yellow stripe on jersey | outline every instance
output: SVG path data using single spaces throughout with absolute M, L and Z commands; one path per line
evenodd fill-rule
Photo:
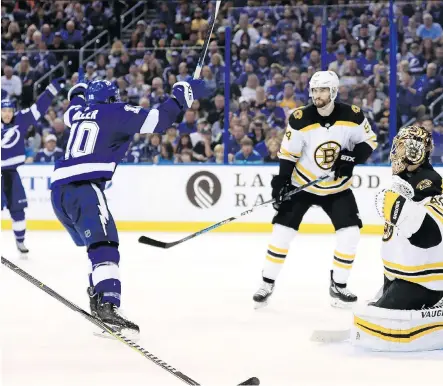
M 356 123 L 351 121 L 336 121 L 334 124 L 334 126 L 339 126 L 337 125 L 351 127 L 356 127 L 360 125 Z
M 349 255 L 351 254 L 346 254 L 339 252 L 336 249 L 334 252 L 334 255 L 342 259 L 349 260 L 354 260 L 355 256 L 355 254 Z
M 395 202 L 400 195 L 391 191 L 386 191 L 384 199 L 384 209 L 383 207 L 384 218 L 386 221 L 391 222 L 391 214 L 393 206 L 394 206 Z
M 364 142 L 366 143 L 374 150 L 378 147 L 378 143 L 377 142 L 376 137 L 375 135 L 371 137 Z
M 319 195 L 325 195 L 338 193 L 347 189 L 352 185 L 352 179 L 349 179 L 346 183 L 341 186 L 334 188 L 329 188 L 321 189 L 317 188 L 313 185 L 306 188 L 305 187 L 305 191 Z M 293 176 L 294 179 L 300 186 L 305 184 L 310 181 L 308 181 L 304 180 L 295 170 L 292 176 Z
M 443 274 L 430 275 L 415 277 L 417 276 L 408 276 L 394 273 L 389 271 L 385 269 L 384 272 L 385 275 L 400 279 L 411 282 L 416 283 L 426 283 L 438 281 L 443 281 Z
M 443 214 L 441 210 L 442 208 L 434 204 L 430 203 L 429 203 L 425 205 L 425 208 L 434 216 L 432 217 L 436 217 L 436 219 L 443 223 Z
M 310 179 L 306 182 L 310 182 L 320 177 L 318 176 L 317 176 L 308 170 L 301 164 L 299 162 L 296 167 L 302 174 L 309 178 Z M 331 181 L 325 182 L 327 181 L 322 181 L 315 185 L 327 188 L 325 187 L 336 187 L 342 183 L 346 178 L 347 177 L 341 177 L 335 181 Z
M 443 322 L 430 323 L 403 330 L 386 328 L 382 326 L 366 321 L 358 316 L 354 316 L 354 325 L 369 334 L 383 340 L 400 343 L 408 343 L 430 333 L 443 329 Z
M 316 129 L 323 127 L 318 123 L 315 123 L 304 127 L 299 130 L 299 131 L 304 132 L 305 132 Z
M 270 244 L 269 243 L 268 248 L 269 250 L 275 253 L 282 254 L 286 254 L 288 253 L 288 249 L 286 249 L 278 248 Z
M 284 148 L 282 147 L 281 146 L 279 151 L 281 155 L 296 159 L 300 158 L 301 157 L 301 153 L 296 153 L 290 152 Z
M 428 269 L 439 268 L 443 268 L 443 262 L 437 263 L 433 263 L 421 265 L 413 266 L 406 266 L 388 261 L 384 259 L 383 258 L 383 263 L 386 267 L 406 272 L 422 271 Z

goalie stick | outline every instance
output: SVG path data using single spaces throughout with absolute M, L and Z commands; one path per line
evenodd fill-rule
M 236 216 L 231 217 L 210 226 L 190 235 L 186 236 L 185 238 L 172 242 L 164 242 L 153 239 L 146 236 L 141 236 L 138 241 L 140 243 L 149 245 L 160 248 L 167 249 L 187 241 L 217 228 L 233 221 L 241 217 L 249 214 L 253 212 L 254 210 L 259 209 L 275 202 L 275 199 L 270 199 L 243 212 Z M 284 202 L 288 199 L 293 195 L 303 190 L 312 185 L 316 184 L 321 181 L 329 177 L 329 175 L 326 175 L 299 187 L 287 193 L 283 200 Z
M 72 310 L 80 314 L 86 319 L 101 329 L 107 332 L 116 339 L 145 357 L 184 382 L 189 385 L 201 385 L 199 383 L 166 363 L 117 331 L 100 320 L 94 317 L 47 286 L 2 256 L 1 259 L 1 263 L 23 278 L 48 294 Z M 260 383 L 257 377 L 252 377 L 240 384 L 241 385 L 259 385 Z

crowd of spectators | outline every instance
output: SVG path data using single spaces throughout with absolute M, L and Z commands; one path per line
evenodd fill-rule
M 308 82 L 313 73 L 321 69 L 323 58 L 328 68 L 340 76 L 338 100 L 361 107 L 369 119 L 378 137 L 379 146 L 370 159 L 373 163 L 387 162 L 389 151 L 390 100 L 389 55 L 390 34 L 387 2 L 373 2 L 363 6 L 350 6 L 343 0 L 334 1 L 338 6 L 328 6 L 327 47 L 325 57 L 321 57 L 322 6 L 326 1 L 272 0 L 267 2 L 239 0 L 223 2 L 217 24 L 212 36 L 202 74 L 210 94 L 208 98 L 194 103 L 164 135 L 135 135 L 124 162 L 151 162 L 160 164 L 198 162 L 223 163 L 226 146 L 229 163 L 259 163 L 278 162 L 277 154 L 290 112 L 309 103 Z M 137 22 L 130 36 L 115 38 L 109 50 L 97 52 L 93 60 L 84 64 L 86 80 L 106 79 L 117 83 L 123 101 L 147 108 L 155 107 L 167 98 L 175 81 L 191 80 L 208 28 L 208 20 L 215 2 L 189 1 L 156 1 L 155 19 L 143 18 Z M 2 1 L 2 91 L 25 107 L 33 103 L 33 83 L 61 60 L 78 60 L 77 49 L 105 28 L 110 28 L 114 16 L 108 1 L 15 1 L 12 8 Z M 441 111 L 441 104 L 436 104 L 432 111 L 428 107 L 443 93 L 443 5 L 441 1 L 400 2 L 395 7 L 398 32 L 397 75 L 397 128 L 417 119 L 433 131 L 436 148 L 433 161 L 443 162 L 443 129 L 436 118 Z M 79 79 L 72 66 L 67 69 L 66 92 L 58 98 L 37 127 L 30 127 L 28 135 L 28 162 L 51 162 L 55 156 L 63 153 L 69 134 L 61 118 L 67 107 L 66 93 Z M 231 64 L 224 63 L 226 26 L 232 27 Z M 229 110 L 229 141 L 223 139 L 225 109 Z M 225 106 L 224 83 L 230 82 L 229 106 Z M 226 66 L 231 72 L 226 76 Z

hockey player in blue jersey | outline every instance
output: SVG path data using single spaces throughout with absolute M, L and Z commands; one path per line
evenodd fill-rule
M 90 297 L 91 313 L 117 330 L 132 334 L 139 334 L 139 327 L 119 313 L 121 290 L 119 267 L 120 255 L 118 250 L 119 242 L 116 226 L 108 207 L 104 191 L 105 182 L 111 180 L 117 165 L 123 158 L 135 133 L 162 133 L 174 123 L 182 109 L 191 107 L 193 100 L 203 97 L 206 92 L 203 81 L 179 82 L 173 86 L 171 98 L 149 111 L 137 106 L 121 103 L 118 88 L 111 82 L 99 80 L 88 84 L 79 83 L 70 90 L 68 97 L 70 104 L 64 116 L 64 121 L 71 129 L 65 156 L 56 162 L 51 184 L 51 197 L 54 211 L 69 233 L 77 246 L 86 246 L 88 257 L 91 263 L 88 293 Z
M 6 99 L 1 101 L 1 118 L 2 122 L 1 131 L 1 209 L 8 208 L 12 221 L 12 226 L 14 233 L 17 247 L 22 257 L 25 257 L 29 251 L 24 244 L 26 227 L 25 214 L 24 210 L 27 206 L 27 200 L 23 186 L 17 168 L 23 164 L 25 160 L 25 135 L 29 126 L 36 125 L 41 116 L 45 114 L 53 99 L 64 86 L 64 79 L 58 78 L 53 81 L 31 107 L 20 111 L 16 111 L 15 103 Z

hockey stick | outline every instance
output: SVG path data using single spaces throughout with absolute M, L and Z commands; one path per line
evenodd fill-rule
M 212 225 L 175 242 L 164 242 L 153 239 L 145 236 L 141 236 L 138 241 L 140 243 L 149 245 L 160 248 L 167 249 L 187 241 L 217 228 L 233 221 L 241 217 L 249 214 L 253 212 L 257 209 L 259 209 L 275 202 L 275 199 L 270 199 L 243 212 L 236 216 L 231 217 Z M 312 185 L 316 184 L 321 181 L 329 177 L 329 175 L 326 175 L 299 187 L 287 193 L 283 201 L 285 201 L 295 194 L 303 190 Z
M 66 306 L 81 315 L 99 328 L 104 330 L 118 340 L 142 355 L 184 382 L 189 385 L 200 385 L 200 384 L 152 354 L 123 335 L 79 307 L 63 297 L 53 290 L 2 256 L 1 259 L 1 263 L 16 273 Z M 260 381 L 256 378 L 252 377 L 240 385 L 259 385 L 259 383 L 250 383 Z
M 221 0 L 217 0 L 216 3 L 215 10 L 212 16 L 212 19 L 209 26 L 209 30 L 204 42 L 202 49 L 202 51 L 198 60 L 195 71 L 193 75 L 193 79 L 199 79 L 204 63 L 209 43 L 218 14 L 221 3 Z
M 350 331 L 349 329 L 347 330 L 319 330 L 313 331 L 313 333 L 310 339 L 310 340 L 315 342 L 330 343 L 336 343 L 345 341 L 349 339 L 350 337 Z

